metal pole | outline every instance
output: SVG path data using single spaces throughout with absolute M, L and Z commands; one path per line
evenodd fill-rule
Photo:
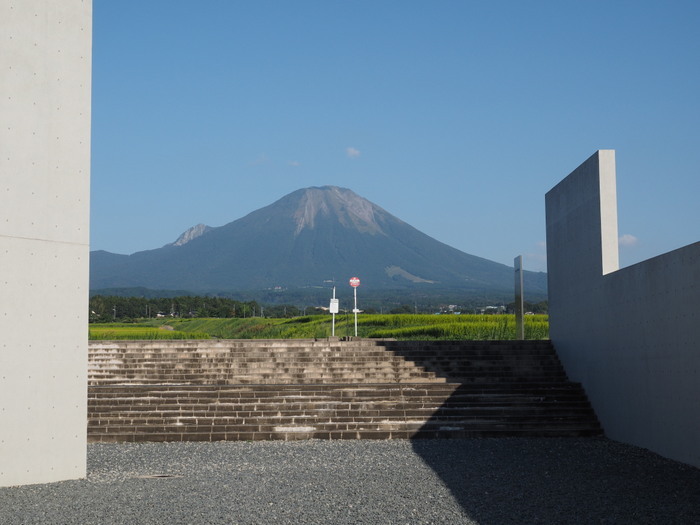
M 333 309 L 332 316 L 332 337 L 335 337 L 335 312 Z M 333 298 L 335 301 L 336 295 L 336 289 L 334 285 L 333 290 Z
M 354 287 L 354 317 L 355 333 L 355 337 L 359 336 L 358 335 L 358 325 L 357 316 L 358 312 L 357 305 L 357 287 Z

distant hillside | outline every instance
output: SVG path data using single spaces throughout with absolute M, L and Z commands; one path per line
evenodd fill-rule
M 193 293 L 220 293 L 237 291 L 310 289 L 322 287 L 325 280 L 334 279 L 343 286 L 351 276 L 361 277 L 363 291 L 391 291 L 428 294 L 447 291 L 486 297 L 497 295 L 513 296 L 513 268 L 459 251 L 426 235 L 348 189 L 326 186 L 300 189 L 242 218 L 220 227 L 197 226 L 182 234 L 177 241 L 161 248 L 124 255 L 98 251 L 91 253 L 91 289 L 142 287 L 163 290 L 188 290 Z M 546 273 L 525 272 L 525 286 L 531 296 L 537 299 L 546 297 Z

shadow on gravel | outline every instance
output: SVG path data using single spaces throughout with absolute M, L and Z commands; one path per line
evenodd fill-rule
M 452 402 L 448 398 L 411 441 L 413 451 L 437 474 L 469 519 L 480 525 L 523 524 L 700 524 L 700 469 L 667 459 L 647 450 L 615 442 L 602 437 L 552 437 L 548 438 L 488 437 L 460 439 L 446 439 L 459 433 L 448 428 Z M 428 360 L 415 360 L 417 364 L 451 381 L 459 382 L 459 377 L 448 370 L 438 369 Z M 470 388 L 462 384 L 452 393 L 452 399 Z M 438 436 L 444 439 L 430 439 Z
M 700 470 L 661 457 L 646 450 L 610 441 L 604 438 L 477 438 L 453 440 L 416 440 L 412 441 L 413 450 L 441 479 L 469 518 L 481 525 L 493 525 L 507 523 L 646 523 L 650 524 L 687 523 L 700 523 Z

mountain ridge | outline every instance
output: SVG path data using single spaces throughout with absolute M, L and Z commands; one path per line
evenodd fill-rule
M 320 186 L 297 190 L 268 205 L 220 227 L 211 227 L 200 224 L 188 229 L 174 242 L 157 249 L 122 255 L 101 251 L 91 253 L 91 288 L 144 287 L 162 289 L 185 289 L 200 293 L 261 289 L 313 287 L 330 278 L 348 278 L 353 275 L 360 276 L 364 285 L 379 289 L 421 289 L 457 287 L 465 292 L 513 291 L 513 271 L 511 267 L 460 251 L 426 235 L 385 210 L 348 189 L 335 186 Z M 533 293 L 546 294 L 546 273 L 525 272 L 526 284 Z

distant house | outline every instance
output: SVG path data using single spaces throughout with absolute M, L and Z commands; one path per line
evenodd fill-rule
M 500 314 L 505 313 L 506 309 L 506 307 L 502 305 L 500 306 L 488 306 L 477 308 L 476 309 L 479 313 L 484 314 Z

